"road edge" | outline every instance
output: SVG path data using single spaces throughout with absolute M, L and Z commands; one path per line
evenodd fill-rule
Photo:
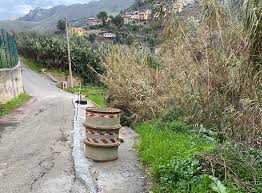
M 93 164 L 93 162 L 85 158 L 85 152 L 83 151 L 84 145 L 83 147 L 82 139 L 84 139 L 84 134 L 79 125 L 77 117 L 79 112 L 78 113 L 79 110 L 76 103 L 74 102 L 78 99 L 75 96 L 72 100 L 72 101 L 74 108 L 73 130 L 73 148 L 72 155 L 74 163 L 75 174 L 76 180 L 80 182 L 82 184 L 88 189 L 89 193 L 95 193 L 97 192 L 97 188 L 95 183 L 91 172 L 91 168 Z

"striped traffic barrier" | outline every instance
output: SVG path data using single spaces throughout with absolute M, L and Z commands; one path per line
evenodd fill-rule
M 109 108 L 86 108 L 86 121 L 84 125 L 86 129 L 86 137 L 84 141 L 86 153 L 86 157 L 91 159 L 95 161 L 110 161 L 118 159 L 118 147 L 121 143 L 119 139 L 119 131 L 121 127 L 120 122 L 120 118 L 121 110 L 117 109 Z

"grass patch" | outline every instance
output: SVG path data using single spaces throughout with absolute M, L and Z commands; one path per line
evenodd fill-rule
M 261 162 L 262 158 L 262 152 L 257 149 L 248 147 L 246 144 L 237 144 L 223 137 L 223 133 L 211 131 L 203 127 L 190 124 L 187 120 L 185 111 L 179 112 L 170 112 L 153 121 L 140 124 L 135 128 L 140 135 L 141 140 L 137 147 L 140 159 L 147 170 L 149 177 L 152 181 L 152 188 L 153 192 L 160 193 L 210 193 L 216 192 L 221 193 L 239 193 L 250 192 L 254 193 L 262 191 L 262 186 L 261 182 L 262 178 L 262 166 Z
M 154 183 L 153 188 L 153 192 L 169 192 L 167 193 L 176 192 L 207 192 L 210 188 L 211 184 L 218 182 L 217 178 L 212 178 L 208 175 L 203 175 L 200 161 L 194 158 L 196 155 L 210 152 L 214 147 L 213 143 L 195 134 L 191 134 L 187 132 L 180 132 L 184 129 L 188 128 L 188 125 L 180 121 L 169 123 L 170 129 L 167 124 L 162 124 L 161 119 L 157 120 L 157 121 L 140 124 L 136 129 L 142 139 L 138 147 L 138 151 L 140 159 L 144 165 L 148 168 L 149 175 Z
M 104 97 L 106 94 L 107 90 L 104 88 L 102 87 L 98 87 L 89 85 L 87 86 L 82 86 L 82 88 L 80 90 L 81 94 L 85 96 L 88 99 L 95 103 L 101 107 L 106 107 L 107 103 Z M 75 87 L 76 88 L 68 89 L 68 93 L 69 92 L 73 93 L 78 94 L 79 90 L 79 88 Z
M 21 94 L 16 98 L 4 104 L 0 104 L 0 117 L 1 117 L 9 113 L 14 109 L 23 104 L 23 103 L 31 98 L 28 94 L 24 93 L 22 94 Z
M 63 69 L 51 68 L 47 68 L 40 64 L 35 62 L 33 59 L 29 58 L 27 58 L 21 57 L 22 62 L 26 65 L 32 70 L 36 72 L 41 72 L 42 69 L 45 69 L 46 72 L 50 72 L 54 73 L 67 75 L 69 74 L 68 70 Z
M 169 131 L 161 128 L 158 123 L 154 122 L 152 123 L 145 123 L 140 125 L 137 130 L 141 137 L 141 142 L 139 146 L 139 152 L 143 162 L 148 165 L 153 165 L 153 166 L 170 162 L 170 160 L 177 159 L 182 159 L 189 158 L 199 153 L 207 152 L 211 150 L 213 146 L 210 142 L 201 138 L 196 135 L 190 135 L 186 133 Z M 154 170 L 158 169 L 153 167 Z
M 43 67 L 42 65 L 35 63 L 33 59 L 21 57 L 21 59 L 22 63 L 26 65 L 32 70 L 36 72 L 40 72 Z

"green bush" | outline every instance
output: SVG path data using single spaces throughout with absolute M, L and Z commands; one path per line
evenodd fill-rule
M 254 193 L 262 192 L 262 151 L 258 150 L 254 148 L 250 148 L 246 145 L 242 144 L 224 143 L 226 144 L 221 144 L 216 146 L 213 151 L 209 154 L 203 155 L 202 158 L 205 164 L 205 168 L 209 171 L 210 174 L 215 174 L 219 178 L 225 180 L 223 181 L 228 181 L 228 179 L 233 179 L 227 183 L 234 183 L 239 185 L 245 192 Z
M 201 165 L 201 163 L 198 159 L 190 158 L 191 159 L 173 160 L 167 164 L 161 165 L 159 168 L 159 180 L 160 186 L 156 188 L 155 192 L 167 192 L 171 193 L 172 192 L 177 193 L 175 192 L 186 193 L 190 192 L 199 193 L 207 193 L 211 192 L 226 193 L 226 187 L 222 183 L 222 182 L 215 177 L 210 175 L 206 174 Z
M 68 62 L 67 45 L 66 38 L 62 35 L 42 35 L 35 33 L 22 33 L 18 35 L 18 47 L 21 55 L 32 58 L 37 62 L 43 65 L 43 67 L 50 68 L 61 68 L 68 69 Z M 83 77 L 86 82 L 89 83 L 99 82 L 99 76 L 97 75 L 103 72 L 101 65 L 101 58 L 100 53 L 93 49 L 90 44 L 85 38 L 74 36 L 70 37 L 70 44 L 72 65 L 72 69 Z
M 221 141 L 219 136 L 202 126 L 192 125 L 188 120 L 184 111 L 165 113 L 158 119 L 154 121 L 141 124 L 137 126 L 137 130 L 141 137 L 141 141 L 138 146 L 138 152 L 140 159 L 146 168 L 153 183 L 153 191 L 158 193 L 207 193 L 211 192 L 226 193 L 241 193 L 245 192 L 256 193 L 261 192 L 262 188 L 261 184 L 262 180 L 262 152 L 254 148 L 250 148 L 245 144 L 237 144 L 227 141 Z

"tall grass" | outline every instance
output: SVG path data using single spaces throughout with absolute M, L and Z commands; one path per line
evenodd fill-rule
M 139 121 L 151 119 L 159 116 L 163 112 L 175 109 L 185 109 L 190 117 L 188 118 L 195 123 L 201 123 L 208 127 L 218 130 L 222 130 L 230 137 L 238 141 L 243 141 L 261 148 L 262 134 L 262 91 L 261 87 L 262 83 L 261 69 L 254 70 L 254 66 L 257 66 L 257 61 L 250 60 L 250 48 L 252 45 L 247 37 L 250 37 L 250 31 L 245 31 L 245 26 L 238 22 L 216 1 L 209 1 L 205 0 L 203 5 L 204 9 L 204 19 L 196 25 L 193 25 L 185 19 L 180 19 L 172 17 L 166 20 L 163 34 L 165 41 L 161 46 L 161 52 L 156 56 L 152 56 L 140 49 L 116 46 L 106 59 L 106 63 L 105 67 L 107 72 L 102 79 L 110 89 L 112 103 L 117 106 L 125 110 L 128 118 L 134 121 Z
M 254 62 L 256 66 L 255 65 L 256 70 L 261 70 L 262 54 L 262 1 L 260 0 L 245 0 L 245 5 L 244 3 L 246 16 L 245 19 L 245 28 L 248 34 L 249 47 L 250 55 L 250 59 Z

